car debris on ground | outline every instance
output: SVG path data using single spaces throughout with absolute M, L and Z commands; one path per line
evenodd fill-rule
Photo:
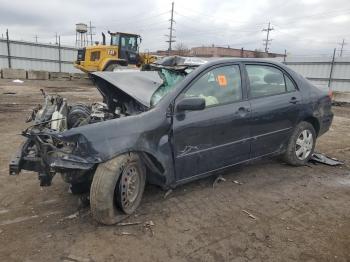
M 20 83 L 21 84 L 25 82 L 19 79 L 16 79 L 11 82 L 16 83 Z
M 140 222 L 125 222 L 123 223 L 117 223 L 117 226 L 125 226 L 138 225 L 142 223 Z
M 170 189 L 168 190 L 167 190 L 163 197 L 163 199 L 166 199 L 173 191 L 174 190 Z
M 217 177 L 216 178 L 213 183 L 212 185 L 213 189 L 216 185 L 217 184 L 221 182 L 225 182 L 227 180 L 221 175 L 220 175 Z
M 319 153 L 314 153 L 310 159 L 310 162 L 315 164 L 320 163 L 331 166 L 334 166 L 343 165 L 344 163 L 335 158 L 332 158 L 323 154 Z
M 154 236 L 154 232 L 152 227 L 155 226 L 154 222 L 151 220 L 144 223 L 144 225 L 145 229 L 150 231 L 152 236 Z
M 249 217 L 255 220 L 257 220 L 257 217 L 252 214 L 246 210 L 243 209 L 242 212 L 246 213 Z

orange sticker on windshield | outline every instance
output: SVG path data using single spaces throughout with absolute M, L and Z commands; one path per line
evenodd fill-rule
M 217 77 L 217 81 L 220 87 L 226 87 L 227 85 L 227 80 L 225 75 L 218 75 Z

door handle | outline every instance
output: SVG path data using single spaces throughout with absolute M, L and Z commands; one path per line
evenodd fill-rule
M 299 101 L 296 97 L 292 97 L 289 102 L 293 104 L 295 104 L 299 102 Z
M 250 112 L 250 108 L 246 107 L 240 107 L 236 112 L 236 114 L 238 114 L 243 117 L 249 112 Z

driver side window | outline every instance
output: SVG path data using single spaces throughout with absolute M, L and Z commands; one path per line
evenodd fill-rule
M 242 95 L 241 80 L 240 70 L 238 65 L 231 65 L 229 66 L 225 66 L 213 69 L 209 71 L 196 80 L 194 84 L 185 92 L 185 97 L 199 97 L 204 98 L 206 103 L 206 107 L 214 106 L 239 101 L 242 99 Z

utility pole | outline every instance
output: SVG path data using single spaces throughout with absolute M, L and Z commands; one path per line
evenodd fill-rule
M 173 27 L 174 22 L 175 22 L 173 18 L 174 10 L 174 2 L 172 2 L 171 17 L 170 22 L 169 35 L 165 35 L 169 37 L 169 40 L 165 41 L 169 43 L 168 51 L 168 55 L 172 49 L 172 43 L 177 41 L 174 40 L 175 36 L 173 36 L 173 31 L 175 31 L 175 29 Z
M 87 35 L 90 35 L 90 41 L 92 46 L 93 44 L 93 38 L 92 38 L 95 33 L 93 33 L 93 29 L 96 27 L 92 26 L 91 20 L 89 23 L 89 34 Z
M 61 61 L 62 63 L 61 59 L 62 61 L 61 56 L 61 40 L 59 35 L 58 38 L 58 56 L 59 62 L 58 60 L 59 64 L 59 72 L 62 72 L 62 68 Z
M 58 45 L 58 36 L 56 31 L 55 36 L 55 44 Z
M 7 45 L 8 61 L 8 68 L 12 68 L 11 61 L 11 57 L 10 46 L 10 42 L 8 28 L 6 31 L 6 39 Z
M 344 45 L 348 44 L 344 41 L 346 40 L 344 39 L 341 41 L 343 42 L 338 44 L 341 45 L 340 53 L 339 56 L 342 57 Z
M 332 77 L 333 71 L 335 60 L 336 48 L 334 48 L 332 59 L 331 64 L 330 72 L 328 82 L 328 87 L 330 91 L 331 89 Z
M 266 39 L 262 40 L 264 41 L 265 48 L 265 52 L 268 53 L 268 48 L 269 42 L 273 41 L 271 40 L 273 39 L 269 39 L 269 38 L 270 31 L 274 30 L 273 26 L 272 28 L 270 22 L 268 24 L 268 27 L 263 29 L 263 30 L 261 31 L 266 32 Z
M 38 37 L 39 39 L 38 35 L 35 35 L 34 38 L 35 38 L 35 42 L 38 43 Z

